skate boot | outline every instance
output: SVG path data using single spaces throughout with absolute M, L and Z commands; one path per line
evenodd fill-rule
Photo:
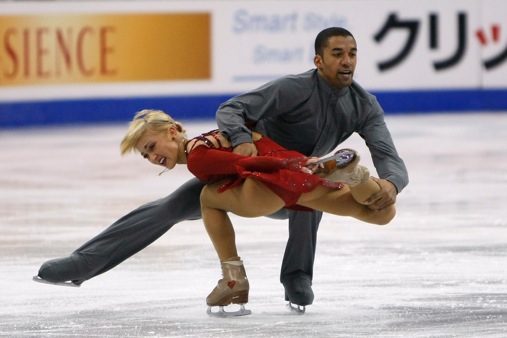
M 249 284 L 243 264 L 242 260 L 229 260 L 231 259 L 221 262 L 221 266 L 223 278 L 219 280 L 217 285 L 214 289 L 208 296 L 206 300 L 208 307 L 207 314 L 211 316 L 222 317 L 228 317 L 248 315 L 251 314 L 251 310 L 246 310 L 244 306 L 248 301 Z M 226 312 L 223 307 L 232 304 L 240 304 L 240 310 L 233 312 Z M 215 306 L 219 306 L 219 312 L 212 312 L 211 308 Z
M 311 281 L 309 277 L 305 275 L 298 275 L 290 278 L 285 278 L 282 283 L 284 287 L 285 291 L 285 300 L 288 301 L 287 307 L 290 311 L 301 315 L 305 313 L 305 306 L 313 304 L 314 294 L 311 285 L 312 285 Z
M 38 271 L 38 275 L 33 277 L 33 280 L 37 282 L 42 283 L 65 286 L 79 287 L 81 283 L 76 280 L 80 275 L 79 269 L 78 268 L 72 257 L 65 257 L 63 258 L 54 259 L 44 262 Z
M 354 150 L 348 149 L 343 149 L 336 152 L 333 156 L 319 160 L 319 161 L 314 164 L 322 164 L 323 167 L 316 173 L 328 181 L 344 183 L 352 187 L 360 184 L 369 179 L 369 172 L 367 168 L 361 165 L 358 165 L 360 157 Z

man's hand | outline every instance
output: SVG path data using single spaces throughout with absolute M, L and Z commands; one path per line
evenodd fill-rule
M 375 210 L 380 210 L 394 204 L 396 200 L 397 194 L 397 190 L 395 186 L 390 182 L 386 180 L 372 177 L 373 180 L 378 183 L 381 188 L 381 190 L 368 198 L 365 203 L 370 209 Z
M 238 154 L 244 156 L 257 156 L 258 151 L 257 150 L 256 146 L 252 143 L 242 143 L 233 148 L 233 153 Z

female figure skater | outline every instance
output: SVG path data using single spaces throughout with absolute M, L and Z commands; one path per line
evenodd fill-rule
M 381 189 L 366 167 L 358 165 L 359 157 L 355 150 L 343 149 L 326 159 L 310 158 L 298 152 L 285 149 L 266 137 L 257 133 L 252 134 L 253 141 L 258 150 L 258 157 L 246 157 L 233 153 L 231 144 L 223 134 L 217 130 L 208 132 L 188 140 L 183 126 L 164 112 L 157 110 L 144 110 L 136 113 L 120 146 L 122 155 L 132 151 L 138 152 L 152 163 L 170 170 L 178 164 L 186 164 L 190 172 L 207 184 L 202 190 L 200 199 L 203 222 L 220 260 L 223 277 L 207 298 L 208 313 L 216 315 L 243 315 L 251 313 L 243 307 L 248 301 L 249 284 L 243 264 L 236 249 L 234 228 L 228 216 L 228 212 L 244 217 L 256 217 L 269 215 L 282 208 L 292 208 L 302 210 L 318 210 L 341 216 L 349 216 L 368 223 L 385 225 L 393 219 L 396 213 L 394 205 L 379 211 L 372 211 L 363 203 L 372 195 Z M 225 312 L 223 307 L 232 303 L 242 305 L 238 312 Z M 219 312 L 211 312 L 211 306 L 220 306 Z

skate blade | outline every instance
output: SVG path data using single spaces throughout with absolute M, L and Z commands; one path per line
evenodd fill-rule
M 341 168 L 345 166 L 349 163 L 353 161 L 355 157 L 355 153 L 352 151 L 347 149 L 343 149 L 343 150 L 335 154 L 325 158 L 321 158 L 321 159 L 314 163 L 312 163 L 312 166 L 322 164 L 331 160 L 335 160 L 336 162 L 336 167 Z
M 240 309 L 237 311 L 231 312 L 227 312 L 224 310 L 224 306 L 219 306 L 219 310 L 215 312 L 212 311 L 212 306 L 208 306 L 207 312 L 208 316 L 214 317 L 225 318 L 237 317 L 242 316 L 249 315 L 251 314 L 251 310 L 249 310 L 245 309 L 244 304 L 240 304 Z
M 80 285 L 74 284 L 74 283 L 70 281 L 60 282 L 51 282 L 43 279 L 38 276 L 33 276 L 33 281 L 40 283 L 53 285 L 71 287 L 80 287 Z
M 297 307 L 290 302 L 287 305 L 287 309 L 289 309 L 291 313 L 297 314 L 298 315 L 302 315 L 304 314 L 306 309 L 305 306 L 297 305 Z

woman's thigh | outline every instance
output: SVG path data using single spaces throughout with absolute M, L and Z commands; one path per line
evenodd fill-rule
M 253 179 L 247 179 L 243 182 L 234 188 L 221 192 L 216 191 L 224 182 L 217 182 L 206 186 L 201 193 L 201 205 L 205 207 L 221 209 L 243 217 L 254 217 L 265 216 L 273 213 L 284 207 L 284 201 L 260 181 Z

